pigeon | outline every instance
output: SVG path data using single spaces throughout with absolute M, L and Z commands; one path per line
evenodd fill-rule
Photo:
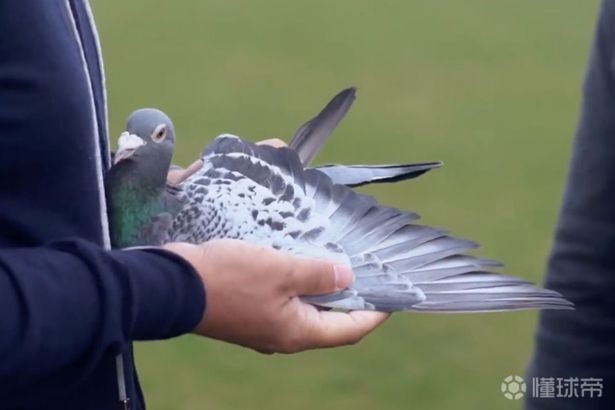
M 355 192 L 352 187 L 373 183 L 395 182 L 416 177 L 441 166 L 440 162 L 382 165 L 331 165 L 311 167 L 310 163 L 347 113 L 355 98 L 356 89 L 348 88 L 340 93 L 315 117 L 299 128 L 289 146 L 277 148 L 253 143 L 231 134 L 222 134 L 205 148 L 193 169 L 176 186 L 170 187 L 165 181 L 172 157 L 175 133 L 171 120 L 163 112 L 152 109 L 138 110 L 129 117 L 126 130 L 120 137 L 118 151 L 106 179 L 109 214 L 113 245 L 119 247 L 162 244 L 173 240 L 198 244 L 221 238 L 239 239 L 299 256 L 326 260 L 350 266 L 355 274 L 352 284 L 342 291 L 321 295 L 301 297 L 306 302 L 324 308 L 347 310 L 407 311 L 452 313 L 504 311 L 526 309 L 572 309 L 573 305 L 555 291 L 540 288 L 523 279 L 493 272 L 501 263 L 466 253 L 478 246 L 475 242 L 450 236 L 445 230 L 418 224 L 418 214 L 381 205 L 371 196 Z

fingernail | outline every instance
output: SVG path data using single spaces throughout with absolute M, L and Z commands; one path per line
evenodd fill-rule
M 351 283 L 353 281 L 354 275 L 352 271 L 349 267 L 342 265 L 335 265 L 334 268 L 335 278 L 335 282 L 336 290 L 341 290 L 347 288 Z

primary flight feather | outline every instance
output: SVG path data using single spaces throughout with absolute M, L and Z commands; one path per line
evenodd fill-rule
M 568 309 L 573 305 L 556 292 L 539 288 L 522 279 L 491 272 L 499 263 L 464 253 L 478 246 L 473 242 L 449 236 L 446 231 L 417 224 L 418 215 L 378 204 L 373 197 L 354 192 L 351 187 L 380 182 L 394 182 L 416 177 L 442 164 L 438 162 L 415 164 L 328 166 L 310 168 L 309 164 L 347 112 L 355 98 L 355 88 L 349 88 L 341 92 L 315 117 L 299 128 L 288 149 L 257 145 L 230 134 L 219 135 L 201 154 L 201 167 L 176 187 L 167 186 L 166 179 L 172 158 L 175 133 L 171 120 L 161 111 L 150 109 L 139 110 L 132 114 L 121 137 L 113 166 L 106 178 L 109 214 L 113 246 L 120 247 L 161 244 L 171 241 L 198 243 L 220 238 L 239 239 L 302 256 L 329 260 L 350 265 L 356 276 L 349 289 L 333 294 L 305 297 L 305 301 L 322 307 L 390 311 L 461 312 L 499 311 L 537 308 Z

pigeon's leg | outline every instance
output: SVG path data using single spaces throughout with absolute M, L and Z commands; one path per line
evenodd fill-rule
M 174 216 L 167 212 L 156 215 L 145 228 L 142 236 L 149 245 L 157 246 L 162 245 L 170 241 L 169 233 L 173 222 Z

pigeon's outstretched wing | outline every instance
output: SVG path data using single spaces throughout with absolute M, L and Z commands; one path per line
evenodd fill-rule
M 356 97 L 356 87 L 351 87 L 341 91 L 328 103 L 318 115 L 305 123 L 296 131 L 294 136 L 289 144 L 289 148 L 293 149 L 298 155 L 303 165 L 306 166 L 310 164 L 313 159 L 321 149 L 339 123 L 345 117 Z
M 341 91 L 322 109 L 320 113 L 300 127 L 289 144 L 289 148 L 294 150 L 298 155 L 303 165 L 307 167 L 322 148 L 335 129 L 348 112 L 356 97 L 356 87 L 351 87 Z M 355 187 L 371 183 L 394 182 L 415 178 L 430 170 L 441 166 L 442 162 L 430 162 L 432 163 L 412 164 L 358 165 L 341 165 L 333 164 L 316 167 L 321 171 L 328 175 L 335 184 L 341 184 Z
M 521 279 L 490 272 L 499 263 L 463 254 L 478 245 L 472 242 L 448 236 L 445 231 L 416 224 L 418 215 L 379 205 L 374 198 L 356 193 L 344 185 L 334 184 L 328 176 L 316 169 L 305 169 L 296 153 L 292 149 L 258 146 L 227 134 L 217 138 L 203 153 L 203 168 L 183 184 L 186 204 L 174 221 L 171 239 L 197 243 L 216 238 L 237 238 L 304 256 L 332 260 L 351 265 L 356 277 L 350 289 L 338 293 L 304 298 L 309 302 L 321 306 L 346 309 L 371 309 L 387 311 L 464 312 L 511 310 L 537 308 L 567 309 L 572 305 L 556 292 L 539 288 Z
M 346 185 L 352 187 L 356 187 L 372 183 L 397 182 L 418 177 L 431 170 L 442 166 L 442 162 L 428 162 L 430 163 L 406 164 L 366 165 L 327 165 L 315 167 L 316 169 L 324 173 L 336 184 Z

